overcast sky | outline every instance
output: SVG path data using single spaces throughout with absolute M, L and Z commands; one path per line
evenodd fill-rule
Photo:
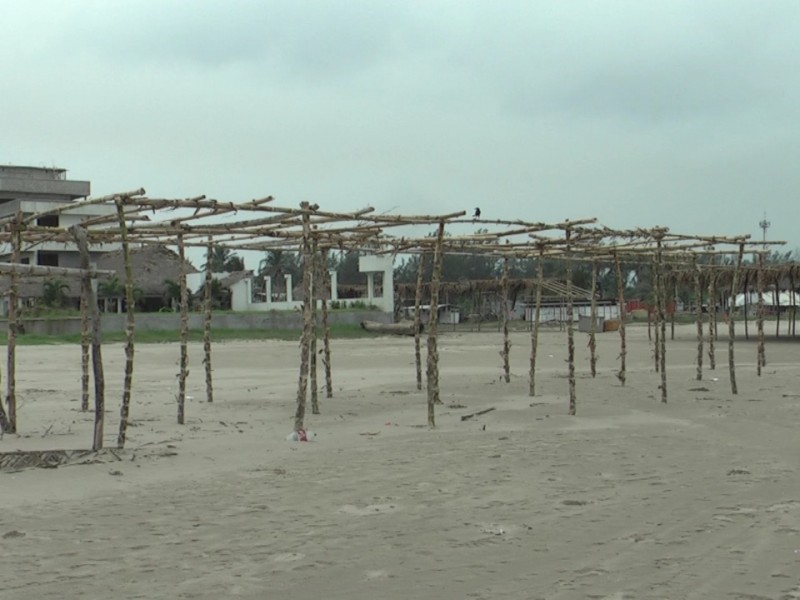
M 68 168 L 70 178 L 91 180 L 93 196 L 143 187 L 151 197 L 207 196 L 236 202 L 271 195 L 284 207 L 310 200 L 329 210 L 355 210 L 370 204 L 380 211 L 427 215 L 482 207 L 484 217 L 548 221 L 594 217 L 612 228 L 664 225 L 679 233 L 750 234 L 761 240 L 759 225 L 766 211 L 770 238 L 788 240 L 788 250 L 800 249 L 800 5 L 797 0 L 465 1 L 203 1 L 11 0 L 4 3 L 0 29 L 0 159 L 1 163 Z

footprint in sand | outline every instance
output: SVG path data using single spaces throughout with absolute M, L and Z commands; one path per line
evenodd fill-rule
M 345 505 L 339 508 L 338 512 L 354 516 L 366 516 L 396 512 L 398 509 L 397 505 L 385 503 L 387 504 L 372 504 L 361 507 L 353 505 Z
M 300 560 L 304 558 L 306 554 L 300 553 L 290 552 L 292 553 L 285 553 L 277 554 L 272 557 L 273 562 L 283 563 L 288 562 L 292 562 Z
M 391 577 L 388 571 L 384 569 L 378 570 L 369 570 L 365 572 L 365 579 L 367 580 L 386 579 Z

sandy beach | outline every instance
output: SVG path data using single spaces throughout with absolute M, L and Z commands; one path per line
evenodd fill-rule
M 738 395 L 732 395 L 728 378 L 727 339 L 718 340 L 717 368 L 695 380 L 696 330 L 687 324 L 667 344 L 669 402 L 662 405 L 646 327 L 629 327 L 628 379 L 623 388 L 615 378 L 620 337 L 611 332 L 598 335 L 598 377 L 589 376 L 588 336 L 576 333 L 578 415 L 567 416 L 566 334 L 552 329 L 541 332 L 536 397 L 528 396 L 529 334 L 512 334 L 512 382 L 503 382 L 499 332 L 441 334 L 441 399 L 435 431 L 426 426 L 426 392 L 416 390 L 412 338 L 384 338 L 333 341 L 334 398 L 321 397 L 322 415 L 308 415 L 307 428 L 318 434 L 310 443 L 287 442 L 293 423 L 300 346 L 294 342 L 228 342 L 213 345 L 215 403 L 206 403 L 201 345 L 191 345 L 186 426 L 175 423 L 179 346 L 172 344 L 137 345 L 128 448 L 98 463 L 0 473 L 0 561 L 3 577 L 0 599 L 216 598 L 368 599 L 800 599 L 800 342 L 768 339 L 764 374 L 757 378 L 755 339 L 736 343 Z M 80 354 L 75 346 L 28 346 L 18 348 L 19 435 L 4 435 L 0 450 L 89 448 L 93 414 L 80 412 Z M 106 445 L 115 447 L 124 358 L 122 344 L 103 346 L 107 387 Z M 496 410 L 462 422 L 460 416 L 489 408 Z

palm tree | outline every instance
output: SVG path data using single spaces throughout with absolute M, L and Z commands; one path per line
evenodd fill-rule
M 215 246 L 212 251 L 211 262 L 211 268 L 212 272 L 231 272 L 244 270 L 244 263 L 243 259 L 236 255 L 231 249 L 220 246 Z M 203 263 L 203 269 L 205 269 L 208 263 Z
M 43 282 L 43 301 L 46 307 L 57 308 L 62 307 L 66 299 L 65 291 L 69 289 L 69 287 L 63 280 L 55 278 L 57 279 L 50 279 Z

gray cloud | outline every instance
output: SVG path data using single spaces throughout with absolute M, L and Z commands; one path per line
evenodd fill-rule
M 307 198 L 341 210 L 370 204 L 403 212 L 451 211 L 481 205 L 489 216 L 543 220 L 596 216 L 611 226 L 663 225 L 694 233 L 758 233 L 757 224 L 766 210 L 774 224 L 770 233 L 798 245 L 800 239 L 789 223 L 798 221 L 800 110 L 799 54 L 800 6 L 794 2 L 761 3 L 728 1 L 494 3 L 472 2 L 126 2 L 32 0 L 14 5 L 0 25 L 0 51 L 15 58 L 0 65 L 4 86 L 0 161 L 58 165 L 71 169 L 74 176 L 92 180 L 96 194 L 142 186 L 157 196 L 187 196 L 202 193 L 231 200 L 273 194 L 291 205 Z

